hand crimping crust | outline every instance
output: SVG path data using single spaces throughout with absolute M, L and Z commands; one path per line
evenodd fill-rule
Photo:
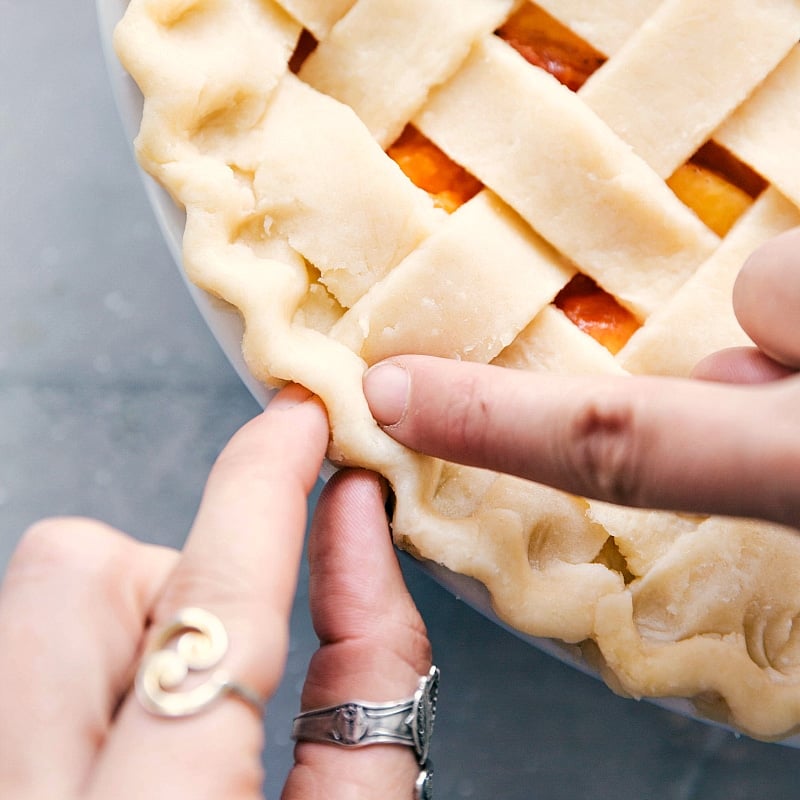
M 800 536 L 774 525 L 621 509 L 508 477 L 448 464 L 407 451 L 381 432 L 369 413 L 360 385 L 365 366 L 393 353 L 417 352 L 554 372 L 685 374 L 698 359 L 718 348 L 747 341 L 729 309 L 732 283 L 740 264 L 759 242 L 800 223 L 800 104 L 800 5 L 794 0 L 669 0 L 665 2 L 541 2 L 544 7 L 611 59 L 574 94 L 492 34 L 520 3 L 500 0 L 133 0 L 115 38 L 120 57 L 146 97 L 137 150 L 141 163 L 186 210 L 184 265 L 194 283 L 239 308 L 245 325 L 243 352 L 253 375 L 266 382 L 299 381 L 324 398 L 332 424 L 331 458 L 382 472 L 398 497 L 393 527 L 398 544 L 485 583 L 500 617 L 528 634 L 594 644 L 610 684 L 629 695 L 697 697 L 753 736 L 778 737 L 800 725 Z M 772 184 L 722 241 L 669 191 L 663 180 L 709 137 L 718 141 Z M 450 216 L 435 206 L 383 152 L 410 122 L 488 187 Z M 591 277 L 644 323 L 616 358 L 566 319 L 550 302 L 578 269 Z M 304 28 L 320 42 L 297 75 L 286 68 Z

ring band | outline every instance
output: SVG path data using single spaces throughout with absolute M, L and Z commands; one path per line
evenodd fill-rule
M 420 772 L 415 783 L 413 800 L 432 800 L 433 796 L 433 765 L 428 761 L 423 767 Z
M 340 704 L 303 712 L 293 719 L 292 738 L 298 741 L 314 741 L 348 747 L 359 747 L 385 743 L 405 745 L 413 747 L 421 766 L 427 761 L 435 716 L 438 693 L 439 669 L 433 665 L 428 674 L 420 678 L 417 690 L 413 696 L 396 702 L 376 703 L 361 701 L 348 701 Z
M 184 717 L 199 713 L 226 695 L 232 695 L 246 702 L 262 717 L 266 701 L 255 691 L 233 680 L 225 669 L 215 669 L 207 679 L 190 689 L 180 690 L 180 685 L 188 677 L 190 672 L 212 670 L 220 663 L 228 648 L 228 635 L 222 622 L 214 615 L 204 609 L 189 607 L 180 610 L 157 634 L 143 657 L 135 681 L 136 696 L 146 710 L 155 715 L 165 717 Z

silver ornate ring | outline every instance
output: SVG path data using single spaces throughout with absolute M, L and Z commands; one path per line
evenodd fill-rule
M 246 702 L 261 716 L 266 702 L 255 691 L 233 680 L 226 671 L 218 667 L 228 649 L 228 635 L 222 622 L 214 615 L 204 609 L 188 607 L 181 610 L 155 636 L 143 658 L 135 680 L 136 696 L 145 709 L 152 714 L 164 717 L 186 717 L 202 711 L 224 696 L 232 695 Z M 211 671 L 209 675 L 191 688 L 181 690 L 180 685 L 195 671 L 200 672 Z
M 428 674 L 420 678 L 417 690 L 413 696 L 396 702 L 376 703 L 354 700 L 335 705 L 303 712 L 293 720 L 292 738 L 298 741 L 322 742 L 347 747 L 361 747 L 376 744 L 399 744 L 413 747 L 420 765 L 426 765 L 434 723 L 438 693 L 439 669 L 433 665 Z

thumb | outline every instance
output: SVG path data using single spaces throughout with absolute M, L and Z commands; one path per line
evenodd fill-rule
M 303 711 L 356 700 L 380 703 L 405 699 L 414 694 L 420 676 L 427 673 L 431 664 L 430 646 L 424 624 L 407 590 L 390 537 L 380 483 L 375 475 L 362 471 L 341 471 L 331 480 L 319 500 L 309 543 L 311 614 L 321 644 L 311 661 L 301 700 Z M 295 753 L 296 763 L 284 788 L 283 800 L 338 798 L 409 798 L 420 770 L 413 748 L 389 744 L 353 749 L 312 742 L 298 742 Z

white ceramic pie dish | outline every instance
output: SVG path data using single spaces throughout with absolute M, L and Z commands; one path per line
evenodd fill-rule
M 190 293 L 206 323 L 228 359 L 247 388 L 262 406 L 268 403 L 272 392 L 252 377 L 245 364 L 241 351 L 242 325 L 238 311 L 204 292 L 187 280 L 182 268 L 181 251 L 185 216 L 166 192 L 149 176 L 141 172 L 146 193 L 173 258 Z M 598 672 L 582 658 L 578 648 L 556 641 L 528 636 L 507 626 L 493 613 L 486 589 L 475 580 L 456 574 L 431 562 L 419 562 L 420 568 L 453 594 L 492 621 L 556 659 L 598 679 Z M 138 131 L 141 118 L 142 98 L 137 87 L 116 58 L 112 44 L 113 29 L 123 14 L 129 0 L 96 0 L 99 28 L 114 96 L 128 141 L 132 142 Z M 715 726 L 720 724 L 699 715 L 691 702 L 682 698 L 647 698 L 650 702 L 675 713 Z M 800 748 L 800 733 L 780 743 Z M 325 464 L 323 479 L 333 473 L 335 467 Z

